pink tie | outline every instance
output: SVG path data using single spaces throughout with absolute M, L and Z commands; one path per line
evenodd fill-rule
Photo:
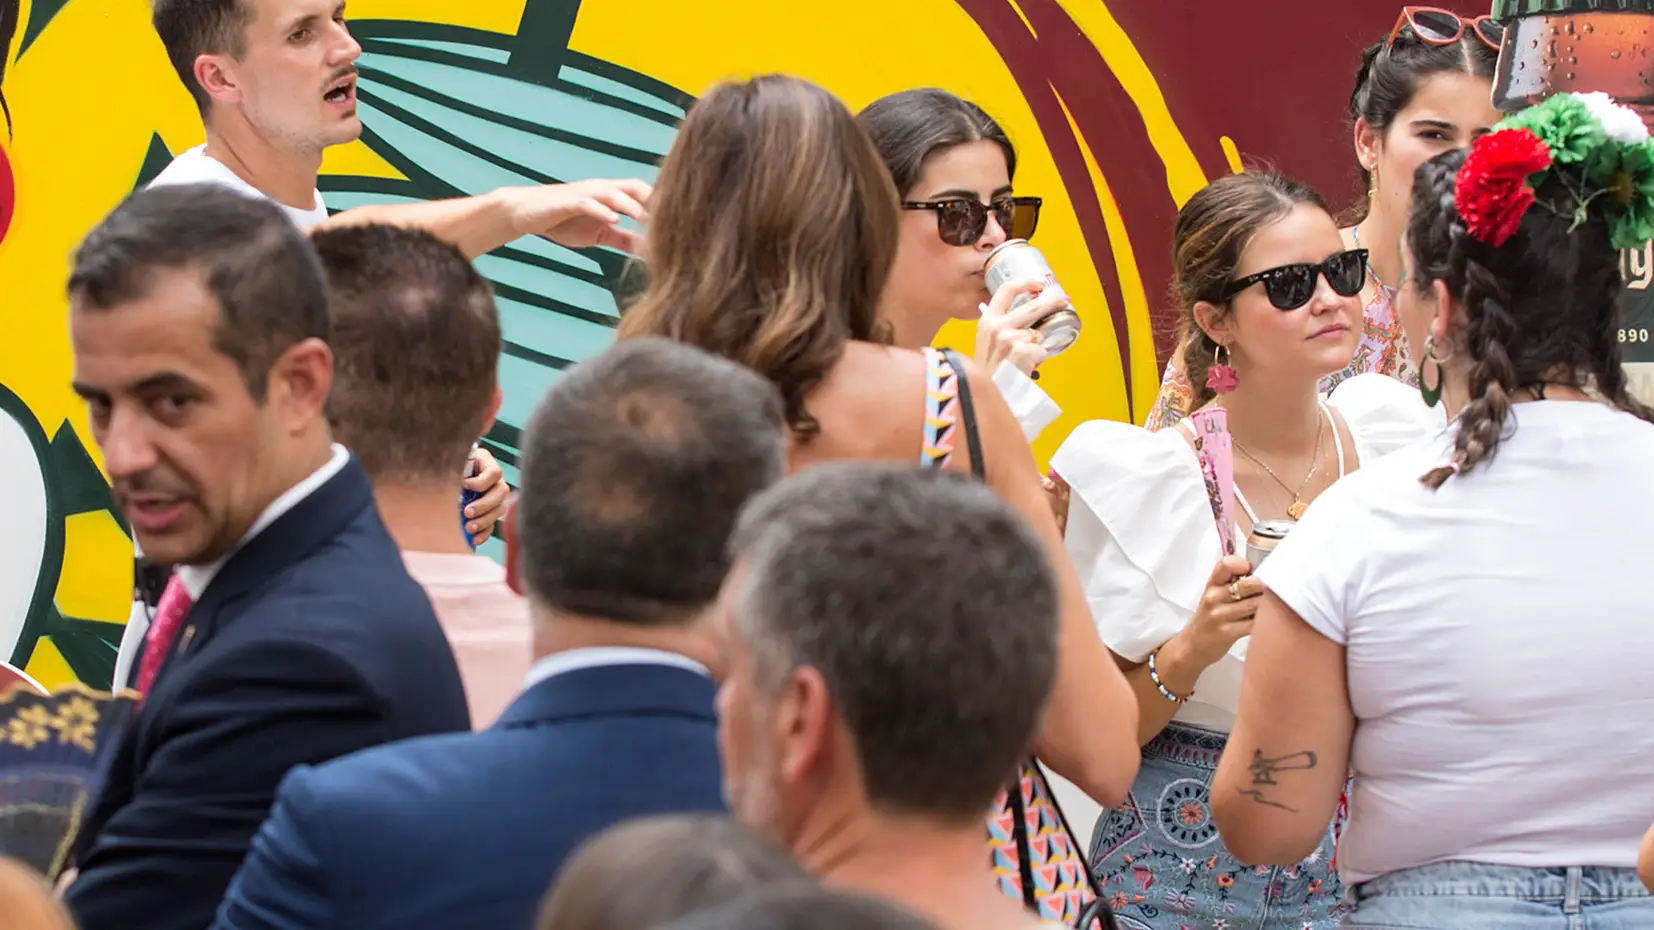
M 173 574 L 160 599 L 156 614 L 147 631 L 144 651 L 141 659 L 136 688 L 142 694 L 147 694 L 193 604 L 192 600 L 178 575 Z

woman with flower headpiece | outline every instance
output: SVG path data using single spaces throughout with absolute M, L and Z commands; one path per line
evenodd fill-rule
M 1639 841 L 1654 815 L 1654 625 L 1647 622 L 1647 540 L 1654 521 L 1654 412 L 1628 396 L 1621 365 L 1618 250 L 1654 234 L 1654 148 L 1638 116 L 1601 95 L 1568 94 L 1516 114 L 1466 151 L 1442 155 L 1420 168 L 1403 249 L 1407 280 L 1398 305 L 1420 367 L 1420 392 L 1455 419 L 1444 436 L 1399 450 L 1331 488 L 1256 573 L 1267 589 L 1254 622 L 1237 721 L 1213 785 L 1214 817 L 1229 848 L 1245 862 L 1289 862 L 1316 845 L 1352 768 L 1354 775 L 1339 863 L 1354 909 L 1344 927 L 1428 930 L 1627 930 L 1654 926 L 1654 900 L 1636 876 Z

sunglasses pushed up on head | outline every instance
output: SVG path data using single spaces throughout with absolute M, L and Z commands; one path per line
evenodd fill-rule
M 1466 19 L 1448 10 L 1433 7 L 1409 6 L 1403 8 L 1385 46 L 1393 45 L 1404 27 L 1410 27 L 1419 40 L 1431 45 L 1442 46 L 1458 43 L 1468 31 L 1494 51 L 1500 50 L 1504 35 L 1504 27 L 1486 15 Z
M 926 201 L 904 201 L 901 205 L 904 210 L 927 210 L 936 212 L 939 236 L 947 245 L 968 246 L 975 244 L 985 232 L 990 211 L 1002 230 L 1012 239 L 1030 239 L 1037 226 L 1042 199 L 1038 197 L 1003 197 L 987 205 L 973 199 L 960 197 Z
M 1307 304 L 1314 295 L 1318 280 L 1324 275 L 1333 291 L 1344 298 L 1358 295 L 1365 281 L 1368 253 L 1364 248 L 1337 253 L 1321 263 L 1296 263 L 1269 269 L 1234 281 L 1223 290 L 1221 300 L 1226 302 L 1253 285 L 1262 282 L 1271 305 L 1281 310 L 1294 310 Z

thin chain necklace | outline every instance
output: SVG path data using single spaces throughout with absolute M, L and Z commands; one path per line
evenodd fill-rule
M 1393 293 L 1394 289 L 1385 284 L 1375 271 L 1371 262 L 1370 253 L 1365 263 L 1366 271 L 1376 285 L 1386 293 Z M 1351 227 L 1352 237 L 1356 249 L 1362 248 L 1359 228 L 1359 224 Z
M 1316 438 L 1311 466 L 1295 491 L 1288 485 L 1264 462 L 1248 450 L 1231 434 L 1231 440 L 1235 448 L 1260 467 L 1286 491 L 1293 496 L 1292 502 L 1287 508 L 1287 515 L 1295 521 L 1301 518 L 1308 505 L 1302 501 L 1302 496 L 1309 482 L 1318 469 L 1321 458 L 1322 441 L 1326 417 L 1318 409 Z

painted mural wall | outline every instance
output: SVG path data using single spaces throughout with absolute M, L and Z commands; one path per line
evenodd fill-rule
M 1385 34 L 1399 9 L 1386 0 L 1273 0 L 1265 5 L 1187 0 L 863 0 L 351 0 L 348 13 L 362 46 L 360 96 L 364 138 L 328 153 L 321 185 L 332 208 L 478 193 L 499 186 L 617 175 L 650 179 L 694 97 L 719 79 L 782 70 L 823 83 L 855 109 L 888 92 L 920 85 L 942 86 L 975 100 L 1004 124 L 1021 151 L 1017 191 L 1047 198 L 1038 240 L 1086 320 L 1082 341 L 1043 371 L 1065 414 L 1035 448 L 1043 460 L 1073 425 L 1090 418 L 1141 419 L 1152 401 L 1172 321 L 1166 302 L 1170 226 L 1178 206 L 1210 179 L 1260 157 L 1315 184 L 1343 203 L 1357 193 L 1345 107 L 1360 47 Z M 106 687 L 131 598 L 131 543 L 87 434 L 84 406 L 72 395 L 63 288 L 71 248 L 108 210 L 204 133 L 149 24 L 147 0 L 0 0 L 0 84 L 7 130 L 0 144 L 0 479 L 6 503 L 0 538 L 0 653 L 50 688 L 75 680 Z M 606 347 L 618 316 L 613 291 L 624 261 L 612 252 L 568 250 L 539 239 L 519 241 L 477 261 L 498 291 L 507 343 L 500 365 L 505 404 L 488 442 L 514 483 L 518 428 L 561 369 Z M 972 334 L 961 324 L 942 339 L 965 348 Z

